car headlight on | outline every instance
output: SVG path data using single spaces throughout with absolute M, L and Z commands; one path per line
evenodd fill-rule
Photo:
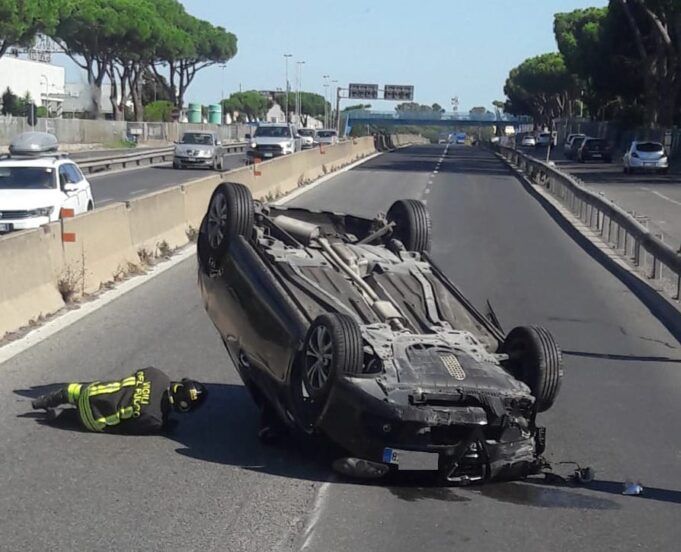
M 200 150 L 199 155 L 203 157 L 211 157 L 212 153 L 210 150 Z
M 50 217 L 54 211 L 55 207 L 44 207 L 36 209 L 30 210 L 29 209 L 28 214 L 32 217 Z
M 254 149 L 257 147 L 257 143 L 254 141 L 250 143 L 250 147 Z

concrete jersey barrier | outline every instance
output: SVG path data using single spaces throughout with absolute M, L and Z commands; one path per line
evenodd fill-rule
M 238 182 L 250 187 L 255 198 L 266 200 L 273 199 L 376 152 L 373 136 L 345 141 L 333 146 L 313 149 L 200 179 L 134 199 L 126 203 L 114 204 L 40 228 L 0 237 L 0 337 L 64 307 L 66 299 L 99 290 L 103 284 L 119 279 L 131 272 L 138 272 L 145 257 L 158 256 L 188 243 L 191 235 L 198 229 L 213 190 L 222 181 Z M 428 141 L 419 136 L 409 135 L 391 135 L 390 139 L 397 147 Z M 62 243 L 62 232 L 75 234 L 75 243 Z

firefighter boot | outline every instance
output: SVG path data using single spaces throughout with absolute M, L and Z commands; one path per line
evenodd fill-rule
M 68 397 L 68 393 L 65 387 L 51 393 L 43 395 L 32 401 L 32 408 L 35 409 L 46 409 L 45 410 L 53 408 L 69 402 Z

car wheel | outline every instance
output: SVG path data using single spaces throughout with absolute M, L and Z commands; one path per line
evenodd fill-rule
M 629 171 L 628 167 L 624 166 L 623 167 L 623 173 L 628 175 Z
M 508 334 L 501 348 L 501 352 L 509 355 L 509 359 L 503 362 L 505 368 L 517 379 L 528 385 L 536 401 L 537 412 L 544 412 L 552 406 L 558 394 L 563 376 L 562 354 L 553 337 L 547 330 L 541 327 L 530 326 L 528 327 L 516 327 Z
M 325 400 L 336 378 L 341 374 L 355 375 L 361 373 L 363 364 L 363 343 L 359 325 L 349 314 L 322 314 L 318 316 L 310 327 L 306 336 L 302 361 L 302 378 L 306 391 L 312 399 L 319 402 Z
M 227 250 L 232 239 L 239 235 L 249 238 L 253 230 L 254 222 L 254 209 L 252 196 L 250 191 L 246 186 L 236 183 L 222 183 L 214 190 L 209 203 L 208 210 L 202 222 L 199 235 L 198 251 L 199 257 L 205 260 L 212 259 L 214 263 L 223 257 Z
M 180 169 L 181 167 L 181 163 L 175 160 L 173 162 L 173 169 Z
M 388 211 L 386 218 L 388 223 L 394 223 L 392 237 L 401 241 L 405 248 L 409 251 L 424 252 L 429 252 L 431 245 L 431 223 L 430 214 L 425 204 L 418 200 L 409 199 L 395 201 Z
M 89 201 L 87 207 L 87 211 L 91 211 L 94 210 L 94 205 L 92 201 Z

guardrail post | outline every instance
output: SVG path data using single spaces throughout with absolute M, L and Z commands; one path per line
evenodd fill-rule
M 672 298 L 677 301 L 681 300 L 681 274 L 677 274 L 677 288 L 675 297 Z
M 629 233 L 628 233 L 625 228 L 624 235 L 624 256 L 626 257 L 628 254 L 628 239 Z
M 621 227 L 618 222 L 617 224 L 616 241 L 616 249 L 619 250 L 620 248 L 620 241 Z
M 636 239 L 635 238 L 634 249 L 634 263 L 636 267 L 640 266 L 640 240 Z

